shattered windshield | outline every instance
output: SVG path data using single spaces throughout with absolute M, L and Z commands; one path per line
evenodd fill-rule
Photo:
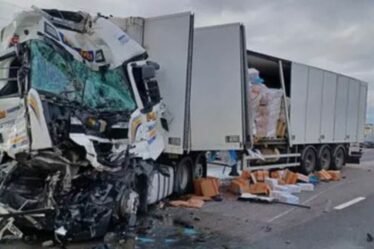
M 31 80 L 33 88 L 45 92 L 58 95 L 71 101 L 76 101 L 83 105 L 103 111 L 131 111 L 135 109 L 135 103 L 130 90 L 128 82 L 124 75 L 123 70 L 121 67 L 112 70 L 94 71 L 84 64 L 78 61 L 73 59 L 63 52 L 55 49 L 51 46 L 41 41 L 31 41 Z

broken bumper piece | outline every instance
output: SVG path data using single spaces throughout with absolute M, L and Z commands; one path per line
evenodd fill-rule
M 56 240 L 61 242 L 82 240 L 103 237 L 109 229 L 115 228 L 119 224 L 129 227 L 135 226 L 137 209 L 139 202 L 138 194 L 132 188 L 135 179 L 134 170 L 128 167 L 116 173 L 104 172 L 99 172 L 89 167 L 81 167 L 79 172 L 72 175 L 69 189 L 64 188 L 64 175 L 59 172 L 48 172 L 16 163 L 10 171 L 9 165 L 1 165 L 0 184 L 0 240 L 10 238 L 22 238 L 24 229 L 30 232 L 30 227 L 36 233 L 41 230 L 54 233 Z

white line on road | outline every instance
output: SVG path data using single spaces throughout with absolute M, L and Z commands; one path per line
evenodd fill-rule
M 341 210 L 347 207 L 357 203 L 361 201 L 367 199 L 364 197 L 359 197 L 355 198 L 347 202 L 341 204 L 333 208 L 336 210 Z

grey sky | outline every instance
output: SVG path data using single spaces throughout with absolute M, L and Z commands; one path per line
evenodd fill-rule
M 13 13 L 34 5 L 41 7 L 57 8 L 73 10 L 79 9 L 92 13 L 112 14 L 116 16 L 154 16 L 192 10 L 195 14 L 195 24 L 201 26 L 233 22 L 242 22 L 246 25 L 247 37 L 247 45 L 249 49 L 289 59 L 346 74 L 369 82 L 368 114 L 367 118 L 368 122 L 374 123 L 374 16 L 374 1 L 370 0 L 251 0 L 160 0 L 93 0 L 87 1 L 65 0 L 19 0 L 15 1 L 5 0 L 0 0 L 0 26 L 5 25 L 12 17 Z

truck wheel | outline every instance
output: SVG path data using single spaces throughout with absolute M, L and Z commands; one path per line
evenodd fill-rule
M 310 145 L 310 146 L 305 147 L 302 153 L 301 158 L 301 170 L 304 174 L 308 175 L 314 171 L 316 167 L 316 163 L 317 159 L 316 152 L 314 147 Z
M 317 156 L 318 154 L 317 165 L 317 169 L 320 170 L 327 170 L 330 168 L 332 159 L 331 150 L 329 146 L 327 145 L 322 145 L 318 150 Z
M 346 155 L 345 154 L 345 150 L 343 146 L 339 145 L 334 148 L 332 158 L 332 169 L 337 170 L 341 170 L 345 164 Z
M 207 175 L 207 159 L 205 153 L 198 153 L 194 161 L 193 172 L 193 179 L 197 179 L 199 178 L 206 177 Z
M 193 163 L 191 158 L 189 157 L 183 157 L 178 163 L 175 170 L 174 192 L 179 195 L 187 193 L 192 187 L 192 171 Z

